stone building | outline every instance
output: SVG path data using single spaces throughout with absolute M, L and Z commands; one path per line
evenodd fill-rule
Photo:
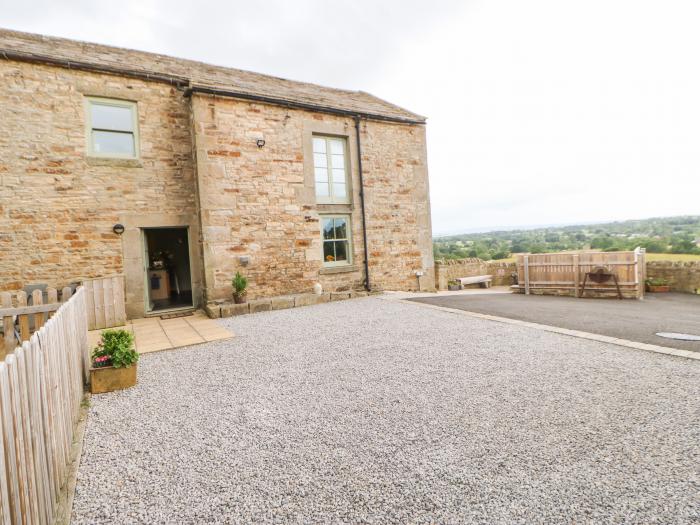
M 318 282 L 328 291 L 363 289 L 434 289 L 434 280 L 424 118 L 363 92 L 340 90 L 155 54 L 5 30 L 0 33 L 0 290 L 16 290 L 38 282 L 59 287 L 87 278 L 124 274 L 128 316 L 137 318 L 150 312 L 231 300 L 231 278 L 238 270 L 249 278 L 249 299 L 310 292 Z

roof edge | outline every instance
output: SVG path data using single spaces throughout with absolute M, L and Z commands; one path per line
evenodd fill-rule
M 49 56 L 23 52 L 7 49 L 0 49 L 0 58 L 24 62 L 47 64 L 68 69 L 103 73 L 140 79 L 167 83 L 179 87 L 184 87 L 188 86 L 190 82 L 188 78 L 152 72 L 144 72 L 123 68 L 119 68 L 87 62 L 62 59 Z
M 0 49 L 0 58 L 31 63 L 38 63 L 77 70 L 102 73 L 170 84 L 180 88 L 185 88 L 185 93 L 190 94 L 195 92 L 200 93 L 254 101 L 286 107 L 290 107 L 345 116 L 357 116 L 368 119 L 408 124 L 426 124 L 426 118 L 417 115 L 417 119 L 387 116 L 369 112 L 346 110 L 329 106 L 309 104 L 297 101 L 274 97 L 270 97 L 232 90 L 227 90 L 192 84 L 189 78 L 182 77 L 152 72 L 144 72 L 123 68 L 119 68 L 87 62 L 62 59 L 48 56 L 5 49 Z
M 253 101 L 297 109 L 307 110 L 349 117 L 358 117 L 373 120 L 400 123 L 405 124 L 424 125 L 426 122 L 425 118 L 413 119 L 398 117 L 394 117 L 368 112 L 348 110 L 327 106 L 311 104 L 280 98 L 258 95 L 244 92 L 214 88 L 206 86 L 193 84 L 186 88 L 185 93 L 187 95 L 198 93 L 240 99 Z

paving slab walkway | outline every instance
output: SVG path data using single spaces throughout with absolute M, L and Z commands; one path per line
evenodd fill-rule
M 226 339 L 233 337 L 233 333 L 213 320 L 208 318 L 204 312 L 198 311 L 191 315 L 166 319 L 158 317 L 152 317 L 130 320 L 124 327 L 119 327 L 130 331 L 134 334 L 136 350 L 141 354 Z M 102 330 L 89 331 L 89 342 L 91 347 L 95 346 L 99 340 Z
M 132 389 L 92 397 L 73 510 L 74 525 L 112 523 L 275 523 L 699 523 L 698 491 L 700 443 L 700 362 L 451 313 L 416 304 L 373 297 L 230 318 L 216 322 L 236 333 L 236 338 L 144 355 L 139 363 L 139 384 Z

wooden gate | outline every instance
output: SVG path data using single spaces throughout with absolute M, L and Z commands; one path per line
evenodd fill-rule
M 645 250 L 638 248 L 633 251 L 603 252 L 572 252 L 517 255 L 518 283 L 517 288 L 526 294 L 535 293 L 541 294 L 581 296 L 585 274 L 597 267 L 605 267 L 616 276 L 623 296 L 643 299 L 645 272 Z M 614 282 L 595 284 L 589 281 L 586 286 L 584 296 L 599 295 L 609 295 L 617 290 Z
M 124 276 L 119 274 L 114 276 L 83 280 L 86 294 L 87 316 L 89 330 L 107 328 L 124 325 L 126 321 L 124 286 Z

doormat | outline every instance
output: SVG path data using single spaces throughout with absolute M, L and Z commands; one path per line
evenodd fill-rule
M 183 317 L 191 316 L 195 315 L 194 314 L 193 310 L 188 312 L 177 312 L 169 314 L 164 314 L 160 316 L 160 319 L 164 320 Z

